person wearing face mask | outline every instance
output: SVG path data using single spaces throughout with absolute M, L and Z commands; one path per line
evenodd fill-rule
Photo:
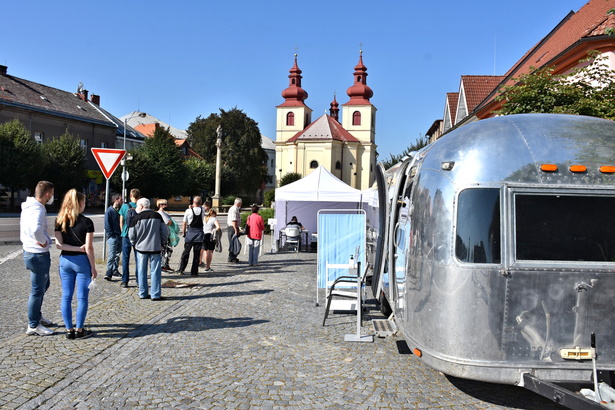
M 123 199 L 121 195 L 116 193 L 111 198 L 112 204 L 108 208 L 105 214 L 104 222 L 105 234 L 107 238 L 108 253 L 107 258 L 107 269 L 104 279 L 111 281 L 113 276 L 121 276 L 118 270 L 119 264 L 119 257 L 121 250 L 121 231 L 119 215 L 119 210 L 123 203 Z
M 45 206 L 53 204 L 54 194 L 54 184 L 48 181 L 40 181 L 36 186 L 33 197 L 28 197 L 21 205 L 22 210 L 20 220 L 20 239 L 23 245 L 23 255 L 26 269 L 30 270 L 31 290 L 28 302 L 28 315 L 29 323 L 25 334 L 44 336 L 56 333 L 46 327 L 53 324 L 51 320 L 44 318 L 41 312 L 44 295 L 50 285 L 50 251 L 51 239 L 47 231 L 47 214 Z

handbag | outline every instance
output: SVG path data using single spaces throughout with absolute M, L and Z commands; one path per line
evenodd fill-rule
M 246 221 L 246 225 L 244 227 L 244 234 L 249 237 L 250 230 L 249 221 L 249 216 Z

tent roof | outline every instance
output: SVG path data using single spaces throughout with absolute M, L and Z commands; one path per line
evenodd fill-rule
M 333 175 L 321 165 L 318 168 L 304 178 L 282 187 L 275 190 L 275 201 L 322 201 L 345 202 L 360 202 L 361 198 L 361 191 L 351 187 Z

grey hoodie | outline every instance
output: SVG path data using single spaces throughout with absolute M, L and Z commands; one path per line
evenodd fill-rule
M 51 239 L 47 231 L 47 213 L 44 205 L 33 197 L 27 197 L 26 201 L 21 204 L 22 210 L 20 220 L 20 239 L 23 245 L 23 250 L 27 252 L 36 253 L 40 253 L 49 252 L 51 245 Z M 45 248 L 36 243 L 46 244 Z

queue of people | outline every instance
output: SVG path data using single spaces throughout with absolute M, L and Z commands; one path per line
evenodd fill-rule
M 140 299 L 165 300 L 161 293 L 161 271 L 173 272 L 169 265 L 170 257 L 179 240 L 179 226 L 166 211 L 168 204 L 166 200 L 157 201 L 158 212 L 150 209 L 150 200 L 142 197 L 138 189 L 131 189 L 130 202 L 125 204 L 120 194 L 114 194 L 111 198 L 111 204 L 105 212 L 104 225 L 108 249 L 106 270 L 104 279 L 111 281 L 114 276 L 121 276 L 120 287 L 127 287 L 129 279 L 129 259 L 134 247 L 135 261 L 135 273 Z M 67 339 L 80 339 L 92 336 L 93 332 L 85 327 L 90 287 L 97 276 L 93 245 L 94 225 L 91 219 L 83 215 L 86 203 L 85 195 L 72 188 L 64 196 L 55 223 L 56 248 L 60 250 L 59 263 L 59 273 L 62 290 L 61 309 Z M 50 257 L 51 239 L 48 233 L 46 205 L 54 203 L 55 185 L 48 181 L 40 181 L 35 188 L 33 197 L 28 197 L 22 205 L 20 221 L 20 238 L 23 245 L 23 256 L 26 269 L 30 271 L 31 290 L 28 302 L 28 323 L 26 334 L 44 336 L 56 334 L 49 327 L 54 323 L 42 315 L 43 298 L 50 285 Z M 190 271 L 192 276 L 197 276 L 200 263 L 204 260 L 205 272 L 214 272 L 211 266 L 214 251 L 222 252 L 222 230 L 215 211 L 208 202 L 203 207 L 201 197 L 197 196 L 184 214 L 182 229 L 184 244 L 178 273 L 183 274 L 192 251 L 193 259 Z M 264 221 L 258 213 L 259 207 L 254 205 L 247 220 L 245 231 L 249 266 L 257 265 L 264 228 Z M 241 223 L 240 211 L 242 200 L 238 197 L 229 211 L 227 234 L 229 238 L 229 262 L 239 262 Z M 77 306 L 73 322 L 72 301 L 76 292 Z M 118 272 L 121 254 L 122 273 Z M 148 287 L 148 269 L 151 283 Z

